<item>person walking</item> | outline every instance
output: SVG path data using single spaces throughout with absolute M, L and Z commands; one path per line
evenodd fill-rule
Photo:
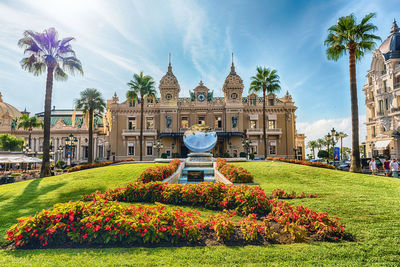
M 393 174 L 393 177 L 398 178 L 400 177 L 398 175 L 399 165 L 396 159 L 393 159 L 391 163 L 390 164 L 391 169 Z
M 376 163 L 374 158 L 371 158 L 370 162 L 369 163 L 369 167 L 372 173 L 372 175 L 376 175 L 377 167 L 376 168 Z
M 387 177 L 391 176 L 390 175 L 391 169 L 389 160 L 386 158 L 383 164 L 385 175 Z

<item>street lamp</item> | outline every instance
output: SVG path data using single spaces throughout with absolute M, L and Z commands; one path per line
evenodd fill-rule
M 153 145 L 153 149 L 154 147 L 157 151 L 157 158 L 159 157 L 159 153 L 162 148 L 163 148 L 163 144 L 162 144 L 160 139 L 157 139 Z
M 296 147 L 293 148 L 295 154 L 295 158 L 297 161 L 297 152 L 298 148 Z
M 246 137 L 244 137 L 242 141 L 242 145 L 246 152 L 246 156 L 248 160 L 249 158 L 249 149 L 251 141 Z
M 66 147 L 70 149 L 68 156 L 68 164 L 70 167 L 71 163 L 71 160 L 73 148 L 78 145 L 78 139 L 76 137 L 75 138 L 71 132 L 68 137 L 67 137 L 65 141 Z

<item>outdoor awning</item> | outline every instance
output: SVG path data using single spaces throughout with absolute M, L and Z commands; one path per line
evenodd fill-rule
M 375 144 L 375 149 L 380 150 L 384 150 L 388 148 L 386 147 L 390 144 L 391 140 L 384 140 L 380 141 L 377 141 Z

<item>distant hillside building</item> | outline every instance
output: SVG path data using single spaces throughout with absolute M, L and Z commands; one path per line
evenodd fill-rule
M 153 145 L 158 138 L 163 145 L 159 156 L 164 153 L 171 157 L 177 154 L 184 157 L 189 153 L 183 142 L 183 134 L 192 124 L 204 124 L 214 128 L 218 136 L 218 142 L 211 152 L 216 156 L 223 156 L 226 152 L 232 157 L 238 157 L 240 152 L 244 152 L 242 141 L 244 137 L 248 137 L 251 142 L 250 152 L 255 154 L 255 158 L 263 158 L 269 156 L 292 158 L 296 155 L 300 160 L 305 158 L 304 134 L 297 134 L 296 125 L 295 105 L 288 92 L 284 97 L 280 98 L 273 94 L 267 96 L 266 114 L 267 138 L 268 155 L 264 155 L 262 121 L 262 98 L 253 93 L 243 98 L 244 83 L 240 76 L 236 72 L 232 61 L 231 70 L 222 86 L 223 97 L 213 97 L 213 92 L 209 90 L 201 80 L 188 99 L 178 96 L 181 90 L 178 80 L 173 73 L 171 64 L 169 64 L 167 73 L 160 79 L 159 87 L 160 99 L 145 99 L 144 120 L 143 160 L 153 160 L 157 155 Z M 110 118 L 110 134 L 111 154 L 116 160 L 130 157 L 139 158 L 140 113 L 140 103 L 126 100 L 120 103 L 116 93 L 112 99 L 107 101 L 107 113 Z
M 400 136 L 400 38 L 399 27 L 394 20 L 389 36 L 383 42 L 378 49 L 374 51 L 370 70 L 368 72 L 366 82 L 363 89 L 365 95 L 367 136 L 366 137 L 366 151 L 368 157 L 381 155 L 387 157 L 400 158 L 400 144 L 399 140 Z

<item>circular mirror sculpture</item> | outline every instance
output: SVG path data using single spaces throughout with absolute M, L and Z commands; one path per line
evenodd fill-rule
M 203 125 L 192 125 L 190 129 L 185 132 L 183 138 L 184 143 L 187 148 L 194 152 L 201 153 L 206 152 L 212 149 L 216 144 L 217 140 L 217 136 L 216 132 L 212 130 L 209 126 Z

